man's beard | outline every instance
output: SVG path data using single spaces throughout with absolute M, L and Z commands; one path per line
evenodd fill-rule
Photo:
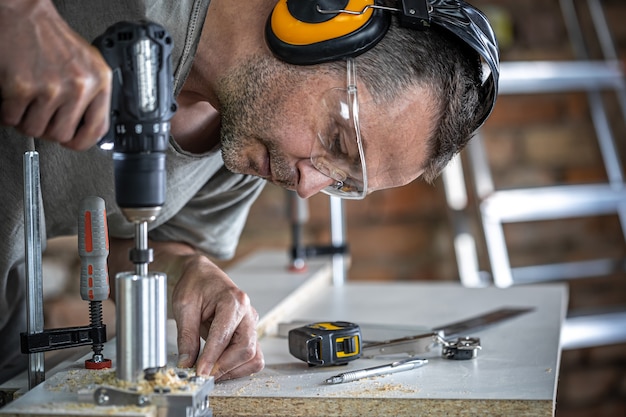
M 233 172 L 243 172 L 251 166 L 245 155 L 245 149 L 255 140 L 261 142 L 268 150 L 272 164 L 272 170 L 277 181 L 283 185 L 291 185 L 288 180 L 291 176 L 291 170 L 284 155 L 279 149 L 272 135 L 272 127 L 280 122 L 281 106 L 297 84 L 294 79 L 295 71 L 271 57 L 253 57 L 235 68 L 219 81 L 218 90 L 221 118 L 221 151 L 226 168 Z

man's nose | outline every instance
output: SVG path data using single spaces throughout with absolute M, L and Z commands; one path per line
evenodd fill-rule
M 301 160 L 295 165 L 299 172 L 299 181 L 295 188 L 295 190 L 299 196 L 304 199 L 308 198 L 319 192 L 328 186 L 332 185 L 335 181 L 323 174 L 315 168 L 309 160 Z

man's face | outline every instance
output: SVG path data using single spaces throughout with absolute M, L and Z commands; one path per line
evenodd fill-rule
M 260 176 L 276 184 L 296 191 L 304 199 L 320 191 L 335 182 L 314 168 L 311 160 L 311 151 L 319 132 L 324 130 L 331 116 L 320 103 L 325 91 L 331 88 L 346 88 L 346 75 L 307 69 L 288 65 L 269 57 L 254 57 L 236 68 L 220 81 L 218 96 L 220 101 L 222 153 L 226 167 L 234 172 Z M 429 96 L 425 89 L 415 89 L 393 101 L 393 105 L 376 105 L 358 78 L 358 62 L 357 58 L 357 83 L 360 109 L 359 117 L 370 191 L 404 185 L 412 181 L 421 174 L 426 155 L 426 139 L 432 124 L 434 112 L 429 107 Z

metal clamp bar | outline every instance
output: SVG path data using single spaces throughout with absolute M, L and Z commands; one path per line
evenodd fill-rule
M 27 307 L 27 330 L 28 334 L 42 333 L 44 326 L 43 302 L 42 261 L 41 222 L 39 154 L 35 151 L 27 151 L 24 155 L 23 161 L 24 173 L 24 221 L 26 265 L 26 273 L 28 286 Z M 30 353 L 28 374 L 29 390 L 45 380 L 45 372 L 44 353 Z
M 30 353 L 30 354 L 80 346 L 95 344 L 102 344 L 107 341 L 105 324 L 98 326 L 87 326 L 52 329 L 46 330 L 32 334 L 21 333 L 21 349 L 22 353 Z

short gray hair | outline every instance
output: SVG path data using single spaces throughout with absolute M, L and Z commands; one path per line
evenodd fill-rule
M 358 77 L 362 80 L 377 102 L 391 102 L 409 88 L 419 86 L 427 88 L 434 99 L 432 106 L 437 119 L 429 136 L 428 150 L 423 177 L 428 182 L 434 181 L 454 155 L 461 151 L 473 135 L 478 126 L 480 117 L 485 113 L 484 107 L 492 104 L 481 97 L 481 62 L 478 54 L 452 34 L 434 25 L 429 30 L 419 31 L 399 27 L 397 19 L 394 15 L 389 31 L 375 47 L 357 58 Z

